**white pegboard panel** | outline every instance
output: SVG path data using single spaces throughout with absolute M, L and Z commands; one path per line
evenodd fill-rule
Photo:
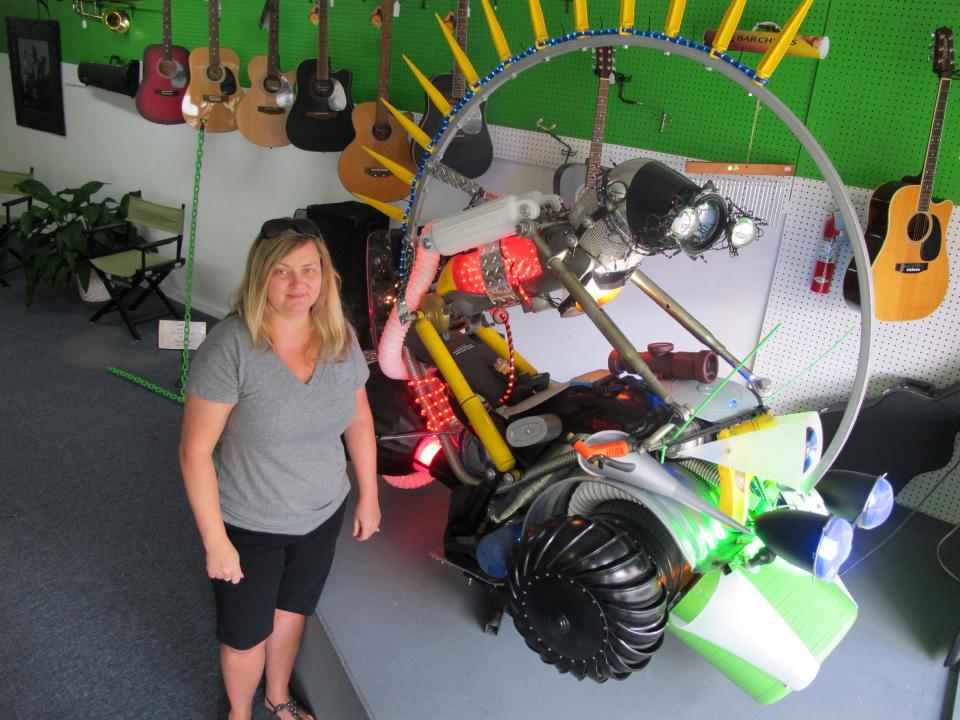
M 783 326 L 760 354 L 754 371 L 773 380 L 775 389 L 796 376 L 853 326 L 855 330 L 827 359 L 770 402 L 777 412 L 813 410 L 847 398 L 851 388 L 858 355 L 860 314 L 848 307 L 842 297 L 842 275 L 852 254 L 847 246 L 841 254 L 831 292 L 827 295 L 817 295 L 808 290 L 825 219 L 833 207 L 832 195 L 824 182 L 797 178 L 786 206 L 786 220 L 764 321 L 763 335 L 779 322 Z M 953 277 L 942 305 L 929 317 L 916 321 L 896 323 L 878 322 L 874 323 L 873 366 L 867 397 L 874 397 L 903 377 L 919 379 L 941 388 L 960 381 L 960 298 L 957 293 L 956 274 L 960 265 L 960 213 L 954 213 L 947 231 L 946 244 Z M 870 190 L 849 188 L 861 222 L 865 223 Z M 941 516 L 952 522 L 960 522 L 960 504 L 940 503 L 936 507 L 949 510 Z M 905 498 L 922 499 L 925 492 L 916 495 L 911 483 L 903 492 Z M 960 483 L 960 472 L 943 484 L 956 488 Z
M 899 494 L 896 500 L 899 504 L 922 511 L 926 514 L 952 524 L 960 524 L 960 434 L 955 441 L 954 451 L 950 462 L 943 468 L 925 473 L 913 478 Z

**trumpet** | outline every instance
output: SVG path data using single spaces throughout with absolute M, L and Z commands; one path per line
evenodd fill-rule
M 72 0 L 72 9 L 85 20 L 89 18 L 100 21 L 108 30 L 122 34 L 126 34 L 129 30 L 131 21 L 129 15 L 125 10 L 116 8 L 109 9 L 99 6 L 98 0 Z M 92 12 L 88 11 L 87 6 L 92 3 Z

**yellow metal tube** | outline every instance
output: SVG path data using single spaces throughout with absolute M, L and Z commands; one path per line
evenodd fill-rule
M 665 34 L 670 37 L 675 37 L 679 34 L 686 5 L 686 0 L 670 0 L 665 30 Z
M 528 0 L 529 11 L 531 22 L 533 28 L 536 46 L 541 47 L 549 37 L 547 30 L 543 13 L 539 0 Z
M 358 193 L 352 193 L 356 197 L 389 217 L 401 222 L 406 219 L 406 214 L 404 210 L 400 208 L 381 201 L 377 199 Z
M 586 0 L 574 0 L 574 28 L 576 32 L 583 32 L 589 29 L 589 23 L 587 5 Z
M 768 79 L 773 73 L 786 53 L 813 3 L 813 0 L 803 0 L 781 31 L 776 41 L 763 56 L 757 66 L 756 75 L 762 79 Z
M 474 333 L 503 359 L 509 359 L 509 349 L 505 339 L 491 327 L 480 326 Z M 514 353 L 515 365 L 518 370 L 532 376 L 537 374 L 537 370 L 523 357 L 515 351 Z
M 466 414 L 471 426 L 486 449 L 498 471 L 507 472 L 515 467 L 515 459 L 479 397 L 476 396 L 436 329 L 422 313 L 417 313 L 418 318 L 414 324 L 414 328 L 444 379 L 450 387 L 456 399 Z
M 446 99 L 441 91 L 436 88 L 430 81 L 404 53 L 402 57 L 427 95 L 439 111 L 441 115 L 446 116 L 451 111 L 452 107 Z
M 635 21 L 635 0 L 621 0 L 620 12 L 619 29 L 621 34 L 633 28 Z
M 410 184 L 415 180 L 415 175 L 410 171 L 398 163 L 364 145 L 360 145 L 362 149 L 378 162 L 379 162 L 396 177 L 406 184 Z
M 461 49 L 454 36 L 438 14 L 434 15 L 442 31 L 455 60 L 467 83 L 470 88 L 474 88 L 479 82 L 479 77 L 475 69 L 463 49 Z
M 432 139 L 409 118 L 383 98 L 380 98 L 380 101 L 407 132 L 415 142 L 432 153 L 432 148 L 428 147 Z
M 730 41 L 736 30 L 745 8 L 746 0 L 732 0 L 726 11 L 718 29 L 711 47 L 713 53 L 724 53 L 728 49 Z
M 509 48 L 504 34 L 489 0 L 482 0 L 482 4 L 486 20 L 496 52 L 501 62 L 505 62 L 512 57 L 512 53 Z

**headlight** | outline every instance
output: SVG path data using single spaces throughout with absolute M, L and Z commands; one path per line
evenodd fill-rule
M 781 509 L 762 514 L 756 520 L 755 529 L 762 541 L 776 554 L 791 564 L 812 573 L 817 577 L 826 581 L 832 581 L 837 575 L 839 569 L 849 556 L 852 547 L 853 529 L 849 522 L 842 518 L 805 511 L 789 509 Z
M 878 477 L 871 474 L 846 470 L 831 470 L 827 471 L 817 484 L 816 488 L 828 509 L 837 516 L 844 518 L 862 528 L 871 529 L 883 524 L 891 514 L 895 498 L 895 493 L 885 474 Z

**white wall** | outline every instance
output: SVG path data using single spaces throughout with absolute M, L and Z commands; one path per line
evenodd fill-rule
M 136 112 L 132 98 L 80 85 L 74 65 L 63 64 L 66 138 L 15 125 L 8 59 L 3 56 L 0 65 L 0 145 L 3 167 L 13 169 L 35 168 L 35 177 L 55 190 L 95 179 L 111 182 L 110 195 L 140 188 L 146 198 L 167 204 L 191 203 L 197 133 L 187 125 L 163 126 L 146 122 Z M 352 199 L 337 180 L 337 154 L 308 153 L 291 147 L 269 150 L 255 146 L 236 133 L 206 135 L 198 221 L 193 305 L 211 314 L 222 316 L 240 279 L 246 252 L 263 219 L 289 214 L 305 205 Z M 779 244 L 777 233 L 771 231 L 761 242 L 735 258 L 713 252 L 706 262 L 693 262 L 684 257 L 651 259 L 645 266 L 646 271 L 717 334 L 738 355 L 746 354 L 757 341 Z M 512 313 L 517 348 L 537 366 L 561 378 L 606 365 L 609 346 L 585 318 L 560 319 L 554 312 L 525 317 L 516 309 Z M 631 285 L 607 310 L 640 348 L 653 341 L 674 340 L 680 350 L 700 347 Z M 552 170 L 499 159 L 480 181 L 491 191 L 499 194 L 551 187 Z M 430 212 L 455 211 L 464 202 L 462 194 L 431 189 Z M 182 295 L 183 272 L 169 278 L 171 296 Z

